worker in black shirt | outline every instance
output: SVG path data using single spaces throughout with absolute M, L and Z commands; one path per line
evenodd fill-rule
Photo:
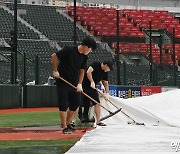
M 98 84 L 100 84 L 102 92 L 109 93 L 108 73 L 108 72 L 114 69 L 114 63 L 111 61 L 105 61 L 101 63 L 99 62 L 93 62 L 89 67 L 86 72 L 83 82 L 83 88 L 84 92 L 94 99 L 98 102 L 100 103 L 98 92 L 97 93 L 96 86 Z M 84 107 L 84 111 L 82 115 L 86 123 L 87 122 L 89 121 L 88 111 L 89 113 L 90 102 L 91 102 L 88 98 L 84 96 L 83 98 L 83 102 L 82 102 Z M 102 126 L 106 126 L 104 123 L 100 122 L 100 106 L 97 104 L 93 102 L 92 103 L 94 105 L 95 105 L 96 123 L 97 125 Z M 80 107 L 79 115 L 80 113 L 81 115 L 82 110 Z
M 90 37 L 88 37 L 83 40 L 81 44 L 77 46 L 67 46 L 58 52 L 51 55 L 51 60 L 53 71 L 53 76 L 55 77 L 57 88 L 57 94 L 59 110 L 59 115 L 61 120 L 61 124 L 63 128 L 63 133 L 68 134 L 72 133 L 73 129 L 70 124 L 70 121 L 73 114 L 80 105 L 80 92 L 82 92 L 83 91 L 82 86 L 82 82 L 84 77 L 84 73 L 86 68 L 87 62 L 87 54 L 91 52 L 92 50 L 96 49 L 96 43 L 94 39 Z M 59 79 L 60 76 L 72 84 L 77 87 L 77 91 L 63 81 Z M 58 62 L 59 60 L 59 64 L 57 64 Z

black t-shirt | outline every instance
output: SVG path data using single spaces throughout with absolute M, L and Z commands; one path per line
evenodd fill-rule
M 87 61 L 87 56 L 78 52 L 78 50 L 77 46 L 67 46 L 63 48 L 63 49 L 56 53 L 57 56 L 59 60 L 58 69 L 58 71 L 61 77 L 65 79 L 71 83 L 75 85 L 78 83 L 78 80 L 80 69 L 86 69 Z M 58 78 L 57 82 L 61 81 Z
M 90 66 L 93 68 L 92 77 L 95 83 L 96 84 L 97 84 L 101 81 L 103 80 L 108 81 L 108 72 L 104 72 L 104 70 L 102 70 L 101 65 L 101 63 L 99 62 L 93 62 Z M 90 82 L 88 78 L 87 77 L 86 72 L 84 78 L 83 82 L 83 86 L 88 87 L 90 86 Z

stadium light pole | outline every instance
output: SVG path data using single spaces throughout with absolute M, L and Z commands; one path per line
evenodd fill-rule
M 17 74 L 17 0 L 14 0 L 14 37 L 13 48 L 15 55 L 15 82 L 16 84 Z
M 162 65 L 162 34 L 160 34 L 160 65 Z
M 117 40 L 116 56 L 117 71 L 117 85 L 120 85 L 121 84 L 120 77 L 120 71 L 119 56 L 119 10 L 116 10 L 117 22 L 116 20 L 117 34 L 116 40 Z
M 23 76 L 24 74 L 23 79 L 23 84 L 26 84 L 27 77 L 26 74 L 26 53 L 24 53 L 23 58 L 23 67 L 24 65 L 23 70 Z
M 12 44 L 11 59 L 11 84 L 16 84 L 17 74 L 17 0 L 14 0 L 14 29 L 11 34 L 13 36 L 10 36 L 14 38 L 12 40 Z
M 173 28 L 173 41 L 172 39 L 173 45 L 173 57 L 172 55 L 173 63 L 173 76 L 174 80 L 173 78 L 174 83 L 173 81 L 175 87 L 176 85 L 176 61 L 175 56 L 176 58 L 175 53 L 175 28 Z
M 76 39 L 77 40 L 76 38 L 77 36 L 76 27 L 76 17 L 77 19 L 76 10 L 76 0 L 74 0 L 74 45 L 78 44 L 77 43 Z
M 13 46 L 14 38 L 14 33 L 15 32 L 11 31 L 11 84 L 14 84 L 15 82 L 15 56 L 13 48 L 14 50 Z
M 152 82 L 152 23 L 150 20 L 149 22 L 150 36 L 150 44 L 149 42 L 150 48 L 150 52 L 149 57 L 150 61 L 149 59 L 150 71 L 150 82 Z

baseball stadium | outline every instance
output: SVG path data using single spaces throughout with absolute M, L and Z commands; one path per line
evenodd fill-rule
M 180 152 L 180 25 L 180 0 L 174 0 L 50 0 L 0 0 L 0 154 L 30 154 L 93 153 L 150 153 L 169 153 Z M 90 101 L 88 110 L 85 102 Z

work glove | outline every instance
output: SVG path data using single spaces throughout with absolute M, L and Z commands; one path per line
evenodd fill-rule
M 96 89 L 95 84 L 94 82 L 91 82 L 90 87 L 94 89 Z
M 57 71 L 53 71 L 53 75 L 55 78 L 59 78 L 60 76 L 59 72 Z
M 105 98 L 109 100 L 109 93 L 104 93 Z
M 77 88 L 77 92 L 82 92 L 83 90 L 82 88 L 82 84 L 78 83 Z

